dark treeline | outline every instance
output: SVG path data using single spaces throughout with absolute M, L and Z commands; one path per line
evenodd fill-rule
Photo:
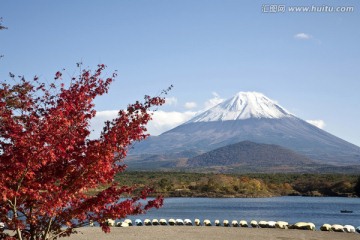
M 261 197 L 284 196 L 331 196 L 354 197 L 359 196 L 360 186 L 360 181 L 358 176 L 354 175 L 332 174 L 240 174 L 242 175 L 228 174 L 196 173 L 172 172 L 142 172 L 126 172 L 121 174 L 116 177 L 116 181 L 123 185 L 149 186 L 155 188 L 158 194 L 162 194 L 166 197 Z

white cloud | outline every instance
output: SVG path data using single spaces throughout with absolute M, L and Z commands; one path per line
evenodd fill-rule
M 209 109 L 220 103 L 224 101 L 225 99 L 220 98 L 219 94 L 215 93 L 217 92 L 212 92 L 213 98 L 210 99 L 205 102 L 204 107 L 205 105 L 205 110 Z
M 192 109 L 197 107 L 197 104 L 194 102 L 186 102 L 184 106 L 186 109 Z
M 187 121 L 193 117 L 197 113 L 190 111 L 182 112 L 178 112 L 174 111 L 170 112 L 162 111 L 158 110 L 158 111 L 153 112 L 152 119 L 146 126 L 149 134 L 154 135 L 158 135 L 179 125 Z M 108 111 L 101 111 L 97 112 L 96 116 L 91 120 L 91 131 L 90 139 L 98 138 L 104 126 L 104 122 L 113 119 L 117 117 L 118 111 L 116 110 L 110 110 Z
M 177 98 L 173 97 L 169 97 L 171 98 L 165 98 L 165 104 L 168 105 L 176 105 L 178 101 Z
M 154 112 L 153 119 L 147 126 L 148 132 L 152 135 L 158 135 L 173 128 L 182 124 L 194 117 L 195 115 L 208 109 L 224 101 L 216 92 L 212 92 L 213 97 L 204 103 L 205 109 L 198 111 L 189 111 L 181 112 L 173 111 L 169 112 L 163 111 L 158 111 Z M 197 107 L 197 105 L 194 101 L 185 103 L 185 108 L 190 109 Z
M 304 40 L 308 40 L 312 38 L 312 36 L 308 34 L 304 33 L 298 33 L 294 35 L 294 38 L 297 39 Z
M 204 103 L 205 108 L 197 112 L 195 111 L 187 111 L 183 112 L 173 111 L 164 111 L 160 110 L 153 112 L 152 120 L 148 123 L 147 128 L 149 134 L 154 135 L 158 135 L 173 128 L 182 124 L 189 120 L 197 114 L 206 110 L 224 101 L 216 92 L 212 92 L 213 97 Z M 95 117 L 91 121 L 91 128 L 92 132 L 90 138 L 94 139 L 99 137 L 104 125 L 104 122 L 116 118 L 119 110 L 109 110 L 107 111 L 98 111 Z M 166 98 L 166 104 L 172 105 L 177 103 L 176 97 Z M 185 108 L 190 109 L 197 107 L 197 105 L 194 101 L 185 103 Z
M 175 127 L 189 120 L 194 116 L 195 116 L 196 112 L 189 111 L 183 112 L 178 112 L 174 111 L 170 112 L 160 111 L 155 111 L 152 117 L 153 119 L 149 122 L 147 126 L 148 132 L 152 135 L 158 135 Z
M 118 111 L 119 110 L 109 110 L 107 111 L 98 111 L 93 119 L 92 118 L 90 123 L 91 127 L 91 133 L 90 138 L 92 139 L 97 138 L 99 137 L 102 130 L 103 130 L 105 120 L 106 121 L 111 120 L 117 117 Z
M 323 129 L 325 126 L 325 122 L 322 120 L 307 120 L 305 121 L 321 129 Z

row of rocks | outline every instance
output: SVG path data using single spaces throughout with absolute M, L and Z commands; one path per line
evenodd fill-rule
M 215 220 L 214 223 L 215 226 L 233 227 L 242 227 L 265 228 L 292 229 L 309 230 L 316 231 L 316 225 L 310 222 L 298 222 L 291 225 L 287 222 L 283 221 L 258 221 L 252 220 L 249 225 L 246 220 L 239 220 L 241 221 L 234 220 L 230 222 L 224 219 L 221 225 L 220 220 Z M 194 220 L 194 224 L 190 219 L 172 219 L 172 218 L 167 221 L 166 219 L 151 219 L 145 219 L 143 223 L 140 219 L 136 219 L 134 225 L 131 219 L 126 219 L 123 221 L 116 222 L 112 219 L 108 219 L 107 222 L 108 225 L 114 227 L 127 227 L 135 225 L 138 226 L 159 226 L 157 225 L 166 226 L 213 226 L 212 222 L 208 219 L 205 219 L 202 223 L 199 218 Z M 353 233 L 357 232 L 360 233 L 360 227 L 355 228 L 355 227 L 351 225 L 329 224 L 323 224 L 320 228 L 321 231 L 325 231 L 344 232 Z

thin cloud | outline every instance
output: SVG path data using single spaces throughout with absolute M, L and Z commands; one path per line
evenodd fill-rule
M 168 112 L 159 110 L 153 113 L 152 119 L 148 124 L 146 127 L 148 131 L 149 134 L 154 135 L 160 135 L 160 134 L 180 125 L 195 116 L 196 112 L 189 111 L 183 112 L 178 112 L 174 111 Z
M 177 98 L 173 97 L 169 97 L 171 98 L 165 98 L 165 104 L 168 105 L 176 105 L 178 101 Z
M 119 111 L 117 110 L 109 110 L 105 111 L 98 111 L 93 119 L 91 119 L 90 126 L 91 126 L 90 131 L 91 129 L 90 139 L 95 139 L 100 137 L 100 134 L 103 129 L 105 120 L 106 121 L 109 121 L 117 117 Z
M 225 100 L 226 99 L 221 98 L 218 93 L 214 92 L 212 92 L 213 98 L 210 99 L 205 102 L 204 107 L 205 105 L 205 110 L 207 110 L 217 105 Z
M 194 117 L 197 112 L 190 111 L 180 112 L 172 111 L 168 112 L 159 110 L 152 113 L 152 120 L 148 123 L 146 127 L 148 131 L 147 132 L 152 135 L 158 135 L 179 125 L 185 122 Z M 117 117 L 119 111 L 115 110 L 110 110 L 106 111 L 101 111 L 97 112 L 95 117 L 91 121 L 91 129 L 90 139 L 95 139 L 99 137 L 102 130 L 104 126 L 104 121 L 109 121 Z
M 325 122 L 322 120 L 307 120 L 305 121 L 321 129 L 323 129 L 325 126 Z
M 303 40 L 309 40 L 313 38 L 312 35 L 304 33 L 298 33 L 294 35 L 295 40 L 296 39 Z
M 184 106 L 186 109 L 193 109 L 197 107 L 197 103 L 195 102 L 186 102 Z

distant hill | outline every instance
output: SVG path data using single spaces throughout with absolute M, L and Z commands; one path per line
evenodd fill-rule
M 318 167 L 321 166 L 307 157 L 290 150 L 277 145 L 269 144 L 261 144 L 248 141 L 242 141 L 242 142 L 225 146 L 197 156 L 187 160 L 186 167 L 193 168 L 209 169 L 223 168 L 228 170 L 235 168 L 251 169 L 257 172 L 279 172 L 283 171 L 290 172 L 303 172 L 308 170 L 313 171 Z

